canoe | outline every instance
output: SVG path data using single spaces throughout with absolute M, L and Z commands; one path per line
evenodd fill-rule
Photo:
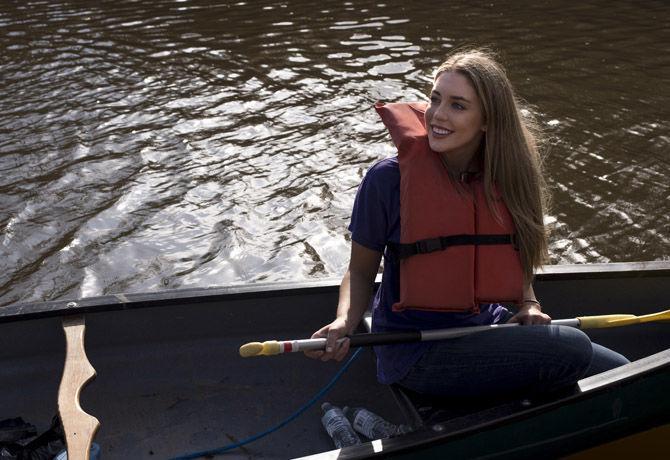
M 343 363 L 311 361 L 298 353 L 269 357 L 240 358 L 237 348 L 250 341 L 304 338 L 331 319 L 338 299 L 337 280 L 317 280 L 308 282 L 258 284 L 134 294 L 120 294 L 74 300 L 10 305 L 0 309 L 0 420 L 17 416 L 36 425 L 38 433 L 47 429 L 57 410 L 58 391 L 66 352 L 61 319 L 83 314 L 86 322 L 85 351 L 98 376 L 81 392 L 81 407 L 101 422 L 95 441 L 101 447 L 103 459 L 162 459 L 219 447 L 262 432 L 296 412 L 331 380 Z M 641 458 L 655 448 L 667 453 L 670 416 L 670 324 L 655 323 L 588 331 L 594 340 L 635 360 L 630 364 L 580 381 L 574 389 L 539 400 L 501 400 L 464 408 L 455 400 L 431 400 L 376 382 L 374 354 L 365 348 L 325 396 L 290 423 L 270 435 L 226 454 L 226 458 L 518 458 L 559 457 L 614 445 L 620 453 L 629 444 Z M 545 308 L 555 319 L 614 313 L 647 314 L 667 309 L 670 296 L 670 261 L 548 266 L 537 275 L 535 289 Z M 320 423 L 320 401 L 346 406 L 363 406 L 393 422 L 414 426 L 411 433 L 336 450 Z

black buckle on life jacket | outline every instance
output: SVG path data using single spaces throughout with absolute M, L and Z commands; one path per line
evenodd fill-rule
M 515 249 L 518 250 L 518 240 L 516 234 L 465 234 L 461 235 L 452 235 L 416 241 L 417 242 L 393 245 L 393 249 L 397 254 L 400 260 L 418 254 L 425 254 L 446 249 L 451 246 L 470 245 L 497 245 L 512 244 Z
M 432 252 L 437 251 L 443 249 L 442 242 L 440 238 L 433 238 L 435 239 L 430 239 L 418 241 L 414 244 L 414 254 L 423 254 Z

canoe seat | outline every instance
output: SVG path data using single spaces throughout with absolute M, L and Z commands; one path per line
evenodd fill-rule
M 494 415 L 501 416 L 510 414 L 522 409 L 526 403 L 518 399 L 503 401 L 480 401 L 465 401 L 451 397 L 438 397 L 420 394 L 396 384 L 389 385 L 397 403 L 410 426 L 417 428 L 425 426 L 430 426 L 460 419 L 467 418 L 471 424 L 474 414 L 482 414 L 488 418 Z
M 420 427 L 441 425 L 441 429 L 453 431 L 523 411 L 548 402 L 571 396 L 580 390 L 576 385 L 551 394 L 539 395 L 529 399 L 519 395 L 503 398 L 493 398 L 486 400 L 479 398 L 470 400 L 461 398 L 449 397 L 439 397 L 421 394 L 395 384 L 389 386 L 409 426 L 415 429 Z

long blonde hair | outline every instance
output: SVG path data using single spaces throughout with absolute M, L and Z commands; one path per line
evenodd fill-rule
M 544 215 L 549 201 L 542 169 L 542 162 L 538 147 L 540 136 L 537 126 L 529 116 L 522 115 L 518 101 L 505 71 L 490 51 L 482 49 L 471 49 L 455 52 L 436 70 L 435 79 L 444 72 L 457 72 L 467 77 L 479 97 L 486 125 L 486 130 L 481 151 L 483 155 L 485 194 L 490 209 L 497 215 L 494 204 L 493 185 L 498 189 L 514 221 L 522 266 L 527 280 L 531 280 L 535 269 L 542 265 L 548 258 L 548 236 L 544 224 Z

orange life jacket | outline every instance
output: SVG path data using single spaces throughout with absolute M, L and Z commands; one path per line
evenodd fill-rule
M 375 107 L 397 147 L 400 171 L 400 206 L 401 240 L 396 250 L 400 258 L 400 301 L 392 306 L 395 311 L 410 309 L 447 312 L 479 312 L 479 303 L 519 302 L 523 295 L 523 274 L 518 251 L 514 245 L 515 226 L 507 208 L 495 189 L 497 211 L 502 222 L 497 221 L 487 204 L 482 177 L 474 177 L 471 181 L 461 182 L 459 190 L 450 178 L 438 154 L 431 150 L 428 141 L 424 118 L 426 103 L 392 104 L 376 103 Z

